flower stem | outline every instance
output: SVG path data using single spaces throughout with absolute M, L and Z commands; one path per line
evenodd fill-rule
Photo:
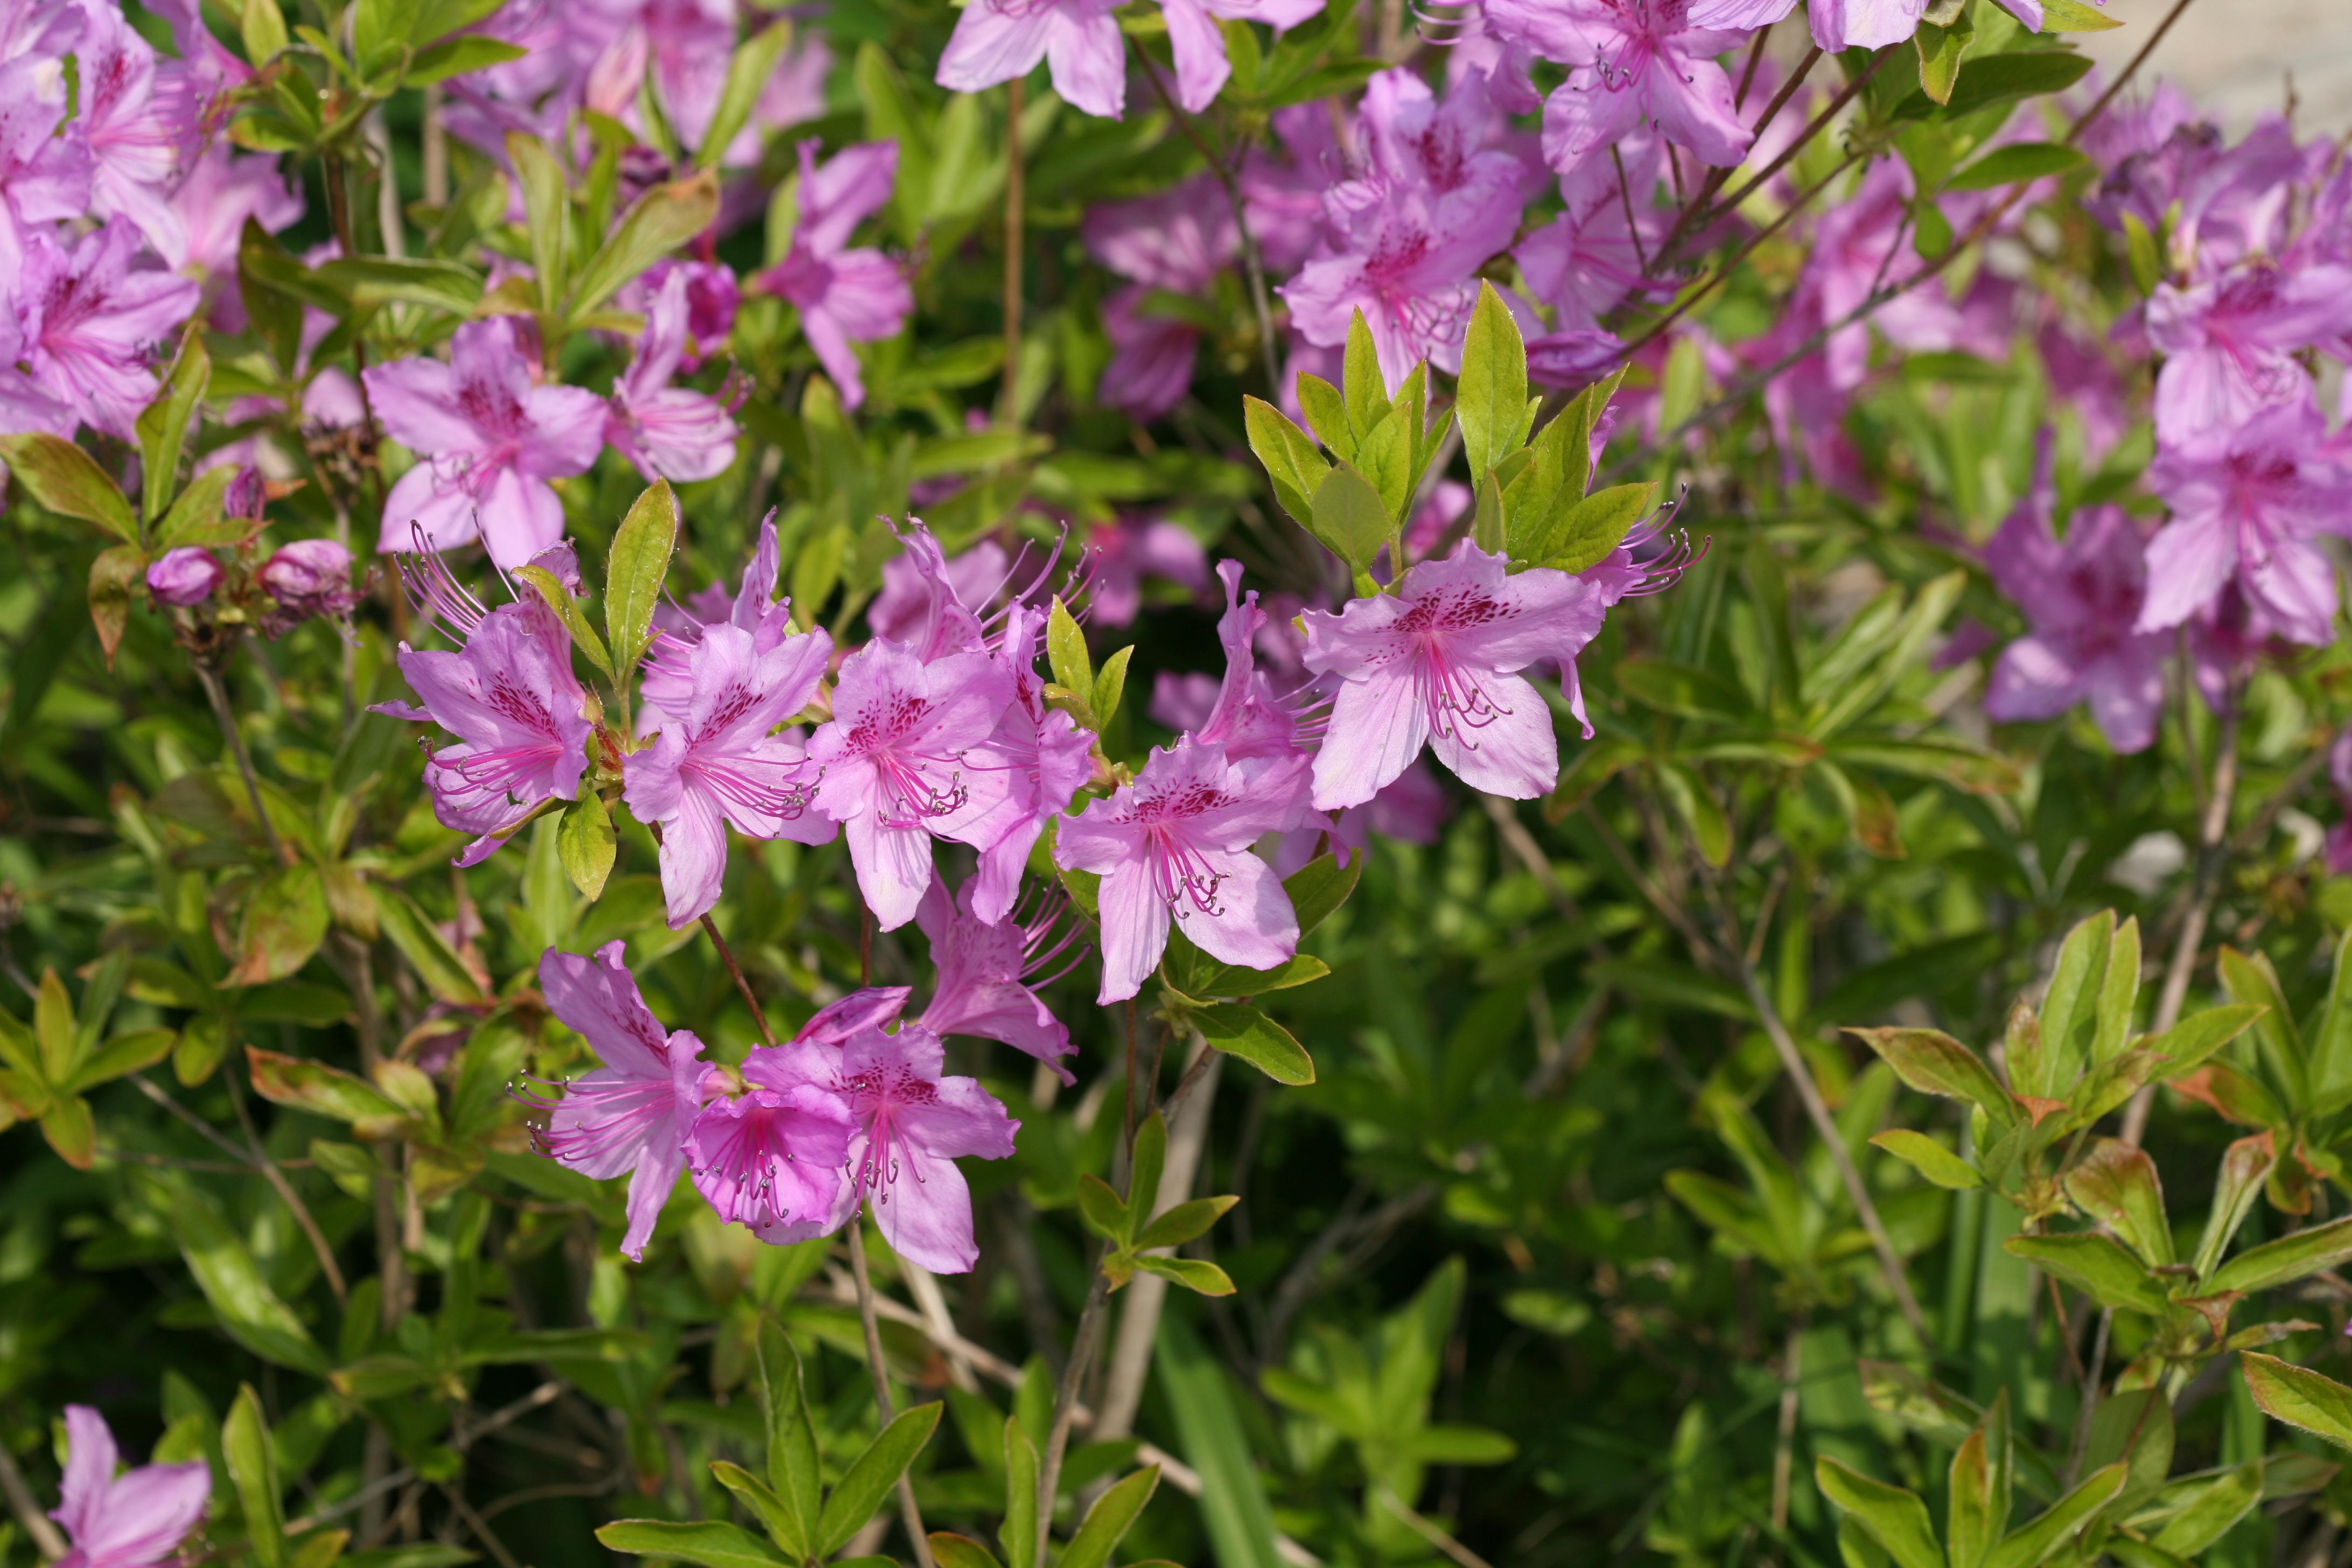
M 1060 1476 L 1083 1384 L 1092 1365 L 1107 1306 L 1109 1282 L 1101 1267 L 1101 1253 L 1098 1249 L 1088 1291 L 1074 1335 L 1072 1349 L 1057 1389 L 1053 1419 L 1038 1478 L 1036 1563 L 1045 1562 Z
M 750 1008 L 763 1046 L 773 1047 L 777 1041 L 761 1007 L 729 945 L 719 932 L 709 913 L 705 912 L 698 922 L 718 951 L 736 986 Z
M 882 1424 L 887 1426 L 895 1416 L 879 1334 L 876 1301 L 862 1237 L 863 1215 L 854 1215 L 846 1228 L 851 1262 L 877 1409 Z M 919 1568 L 937 1568 L 910 1479 L 902 1471 L 897 1484 L 902 1521 Z
M 191 660 L 243 781 L 261 832 L 275 859 L 290 866 L 294 858 L 287 845 L 279 838 L 266 805 L 256 770 L 240 732 L 226 690 L 209 656 L 199 654 Z

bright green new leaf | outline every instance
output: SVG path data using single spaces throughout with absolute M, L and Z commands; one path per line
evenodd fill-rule
M 582 268 L 567 309 L 574 321 L 587 317 L 615 292 L 657 261 L 709 228 L 717 216 L 719 199 L 716 175 L 707 169 L 690 177 L 654 186 L 631 205 L 603 245 Z
M 248 1547 L 257 1568 L 286 1568 L 287 1555 L 277 1467 L 269 1430 L 253 1386 L 242 1384 L 221 1429 L 222 1451 L 244 1516 Z
M 1193 1016 L 1203 1036 L 1213 1047 L 1240 1058 L 1279 1083 L 1297 1087 L 1317 1081 L 1313 1060 L 1290 1034 L 1257 1010 L 1239 1004 L 1221 1003 L 1202 1009 Z
M 1984 1561 L 1984 1568 L 2036 1568 L 2051 1560 L 2052 1553 L 2063 1543 L 2079 1533 L 2121 1490 L 2126 1479 L 2126 1466 L 2117 1462 L 2091 1475 L 2042 1514 L 2003 1539 Z
M 1899 1568 L 1946 1568 L 1945 1555 L 1937 1542 L 1925 1504 L 1913 1492 L 1874 1480 L 1831 1457 L 1822 1456 L 1816 1459 L 1815 1479 L 1820 1490 L 1836 1508 L 1852 1516 Z
M 2250 1350 L 2240 1354 L 2241 1369 L 2257 1405 L 2275 1419 L 2320 1436 L 2339 1447 L 2352 1448 L 2352 1389 L 2322 1374 Z
M 2074 148 L 2053 142 L 2027 142 L 2004 145 L 1952 175 L 1944 183 L 1946 191 L 1959 192 L 1990 189 L 2068 173 L 2087 163 L 2086 156 Z
M 1971 1165 L 1922 1132 L 1906 1129 L 1893 1129 L 1877 1133 L 1870 1139 L 1872 1144 L 1906 1162 L 1933 1184 L 1951 1190 L 1968 1190 L 1983 1186 L 1982 1179 Z
M 1313 493 L 1309 528 L 1318 541 L 1352 567 L 1366 571 L 1387 542 L 1391 527 L 1390 512 L 1378 489 L 1359 471 L 1344 464 L 1328 472 Z
M 1321 457 L 1315 441 L 1273 405 L 1259 398 L 1244 396 L 1244 426 L 1249 445 L 1268 475 L 1281 508 L 1298 523 L 1313 531 L 1313 500 L 1331 468 Z
M 1102 1568 L 1157 1488 L 1160 1473 L 1157 1465 L 1140 1469 L 1120 1480 L 1097 1499 L 1057 1558 L 1058 1568 Z
M 569 218 L 567 187 L 562 168 L 537 138 L 519 131 L 508 132 L 506 142 L 509 163 L 519 183 L 527 217 L 527 229 L 541 310 L 552 316 L 562 305 L 569 275 Z
M 163 383 L 163 393 L 139 415 L 136 426 L 142 453 L 142 517 L 152 524 L 164 512 L 177 489 L 180 457 L 194 417 L 210 383 L 212 368 L 202 333 L 191 331 L 184 338 Z
M 1204 1260 L 1157 1255 L 1138 1257 L 1135 1260 L 1136 1267 L 1144 1271 L 1182 1285 L 1199 1294 L 1210 1297 L 1222 1297 L 1234 1294 L 1236 1289 L 1230 1278 L 1218 1265 Z
M 1481 279 L 1478 297 L 1468 325 L 1456 386 L 1455 416 L 1462 431 L 1464 450 L 1474 479 L 1481 479 L 1514 445 L 1528 398 L 1526 351 L 1518 326 L 1492 284 Z
M 2352 1259 L 2352 1215 L 2300 1230 L 2239 1253 L 2212 1275 L 2204 1287 L 2209 1293 L 2237 1291 L 2250 1293 L 2290 1283 Z
M 2164 1287 L 2132 1253 L 2109 1237 L 2087 1233 L 2011 1237 L 2002 1244 L 2006 1250 L 2085 1292 L 2104 1307 L 2161 1316 L 2169 1305 Z
M 772 1545 L 733 1524 L 718 1521 L 686 1522 L 625 1519 L 600 1526 L 595 1532 L 598 1541 L 613 1551 L 682 1561 L 713 1568 L 797 1568 Z
M 929 1438 L 945 1406 L 931 1401 L 900 1412 L 851 1463 L 824 1503 L 816 1533 L 816 1556 L 832 1557 L 870 1520 Z
M 759 99 L 793 39 L 793 30 L 788 19 L 772 23 L 737 46 L 730 58 L 723 87 L 696 158 L 697 169 L 714 169 L 747 123 Z
M 605 589 L 606 630 L 615 671 L 623 676 L 635 668 L 650 641 L 653 613 L 658 603 L 677 538 L 679 516 L 676 495 L 666 479 L 656 479 L 633 504 L 615 532 L 610 552 Z

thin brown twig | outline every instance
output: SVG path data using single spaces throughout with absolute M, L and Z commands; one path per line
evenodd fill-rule
M 258 777 L 237 725 L 225 689 L 209 656 L 199 654 L 190 660 L 205 691 L 219 727 L 241 776 L 262 834 L 274 858 L 286 866 L 293 864 L 293 853 L 278 836 L 266 804 Z
M 53 1562 L 65 1556 L 70 1548 L 64 1536 L 42 1510 L 5 1446 L 0 1445 L 0 1492 L 44 1560 Z
M 861 1216 L 854 1215 L 847 1228 L 849 1251 L 878 1415 L 885 1426 L 894 1418 L 894 1407 L 888 1386 L 887 1373 L 879 1334 L 875 1296 L 863 1242 Z M 901 1471 L 897 1487 L 902 1521 L 919 1568 L 937 1568 L 910 1478 Z
M 1108 1300 L 1108 1279 L 1102 1267 L 1102 1256 L 1099 1248 L 1094 1258 L 1088 1290 L 1075 1332 L 1071 1352 L 1059 1383 L 1048 1439 L 1038 1474 L 1037 1535 L 1034 1562 L 1045 1562 L 1062 1469 L 1083 1383 L 1092 1366 Z
M 1374 1493 L 1385 1506 L 1425 1542 L 1463 1568 L 1493 1568 L 1483 1557 L 1403 1501 L 1387 1482 L 1375 1482 Z
M 719 953 L 740 993 L 749 1006 L 763 1045 L 773 1047 L 778 1043 L 762 1008 L 731 951 L 709 913 L 705 912 L 698 922 Z
M 233 1072 L 224 1071 L 221 1076 L 257 1169 L 273 1187 L 293 1215 L 309 1241 L 339 1307 L 348 1305 L 349 1288 L 321 1227 L 276 1162 L 267 1153 Z
M 1690 230 L 1698 215 L 1736 171 L 1736 166 L 1714 169 L 1680 211 L 1661 247 L 1661 256 L 1674 249 Z M 1752 135 L 1759 136 L 1802 86 L 1824 52 L 1816 46 L 1810 48 L 1809 53 L 1768 104 Z M 1748 74 L 1752 78 L 1756 61 L 1751 58 Z M 1760 46 L 1769 28 L 1759 32 L 1758 42 Z

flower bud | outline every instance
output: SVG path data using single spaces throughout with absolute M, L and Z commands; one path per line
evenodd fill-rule
M 180 546 L 168 552 L 149 567 L 145 580 L 155 603 L 187 608 L 208 600 L 226 574 L 224 565 L 205 549 L 194 546 Z
M 295 619 L 347 614 L 358 601 L 350 584 L 353 560 L 348 549 L 332 540 L 320 538 L 295 542 L 278 550 L 260 569 L 258 581 L 285 614 Z
M 247 464 L 241 468 L 224 493 L 222 505 L 225 515 L 254 520 L 261 519 L 266 498 L 266 489 L 261 476 L 255 467 Z

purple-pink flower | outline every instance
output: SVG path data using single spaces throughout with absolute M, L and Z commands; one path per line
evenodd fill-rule
M 1693 0 L 1486 0 L 1486 23 L 1498 35 L 1568 68 L 1567 78 L 1544 105 L 1543 147 L 1553 168 L 1565 174 L 1639 129 L 1653 128 L 1667 142 L 1687 148 L 1705 163 L 1721 167 L 1738 164 L 1753 137 L 1735 107 L 1732 81 L 1715 58 L 1741 42 L 1738 35 L 1695 22 Z
M 2116 506 L 2094 507 L 2074 515 L 2063 542 L 2053 534 L 2051 492 L 2039 489 L 2004 523 L 1985 547 L 1986 562 L 1996 585 L 2023 612 L 2032 632 L 2002 650 L 1983 704 L 1987 715 L 2001 722 L 2049 719 L 2085 701 L 2112 748 L 2126 754 L 2145 749 L 2155 738 L 2163 700 L 2162 662 L 2170 639 L 2135 631 L 2147 581 L 2146 542 L 2139 525 Z
M 824 1047 L 754 1047 L 742 1065 L 743 1093 L 714 1099 L 695 1118 L 685 1148 L 695 1185 L 723 1220 L 743 1224 L 764 1241 L 779 1244 L 805 1240 L 825 1230 L 842 1181 L 853 1128 L 851 1111 L 840 1095 L 793 1068 L 793 1053 Z
M 1825 51 L 1833 53 L 1854 47 L 1878 48 L 1911 39 L 1928 7 L 1929 0 L 1808 0 L 1808 16 L 1814 42 Z M 1692 24 L 1702 27 L 1747 30 L 1769 26 L 1788 16 L 1796 0 L 1695 0 L 1691 6 Z M 1998 0 L 2032 31 L 2041 31 L 2043 9 L 2041 0 Z
M 1003 920 L 1013 907 L 1031 851 L 1048 822 L 1060 815 L 1092 773 L 1092 733 L 1078 727 L 1068 713 L 1048 707 L 1034 667 L 1036 633 L 1045 616 L 1018 600 L 1008 606 L 996 659 L 1012 694 L 991 734 L 966 757 L 971 767 L 1000 783 L 993 811 L 970 827 L 968 841 L 982 847 L 980 868 L 971 888 L 980 919 L 992 922 Z
M 572 668 L 569 635 L 551 610 L 536 600 L 493 609 L 470 629 L 461 651 L 416 650 L 403 643 L 397 661 L 424 706 L 386 702 L 373 710 L 403 720 L 435 722 L 462 742 L 436 751 L 427 744 L 425 774 L 437 819 L 446 826 L 478 835 L 456 863 L 471 866 L 496 851 L 508 835 L 550 799 L 573 800 L 587 763 L 586 743 L 595 726 L 583 715 L 584 695 Z
M 1042 60 L 1049 64 L 1053 89 L 1064 100 L 1088 114 L 1118 120 L 1123 114 L 1126 83 L 1123 40 L 1115 16 L 1120 0 L 971 0 L 964 8 L 936 69 L 936 83 L 959 92 L 975 92 L 1031 73 Z
M 1428 746 L 1442 763 L 1475 788 L 1510 798 L 1533 798 L 1551 789 L 1559 771 L 1552 721 L 1544 699 L 1519 672 L 1538 660 L 1557 659 L 1571 681 L 1575 657 L 1600 629 L 1604 613 L 1599 586 L 1566 573 L 1540 568 L 1507 575 L 1507 561 L 1465 542 L 1446 560 L 1420 563 L 1406 573 L 1398 593 L 1351 601 L 1340 613 L 1307 612 L 1308 668 L 1342 680 L 1314 767 L 1314 806 L 1328 810 L 1369 801 Z M 1580 698 L 1571 693 L 1572 709 L 1581 717 Z
M 2289 270 L 2267 260 L 2254 260 L 2184 289 L 2160 283 L 2146 310 L 2148 342 L 2166 356 L 2157 381 L 2155 409 L 2158 435 L 2166 445 L 2178 444 L 2242 424 L 2262 407 L 2300 401 L 2310 395 L 2311 380 L 2294 353 L 2352 329 L 2352 266 L 2317 265 Z
M 1191 386 L 1200 335 L 1199 326 L 1151 302 L 1154 290 L 1195 297 L 1209 293 L 1220 270 L 1239 251 L 1239 232 L 1224 193 L 1213 178 L 1202 174 L 1153 195 L 1090 207 L 1081 227 L 1082 238 L 1097 261 L 1132 281 L 1105 300 L 1102 320 L 1115 352 L 1099 382 L 1101 402 L 1139 420 L 1153 420 L 1175 407 Z
M 256 574 L 259 585 L 273 597 L 289 622 L 322 616 L 348 615 L 359 599 L 352 585 L 352 554 L 341 543 L 331 539 L 316 538 L 294 542 L 277 550 Z
M 0 63 L 0 271 L 13 279 L 24 265 L 27 233 L 49 233 L 54 223 L 81 216 L 89 207 L 91 167 L 88 147 L 79 135 L 56 134 L 66 110 L 66 83 L 59 61 L 37 54 L 22 54 Z
M 843 826 L 861 890 L 882 930 L 893 930 L 911 920 L 932 877 L 932 837 L 957 839 L 983 847 L 993 839 L 988 825 L 1010 792 L 1011 779 L 1001 764 L 967 763 L 966 753 L 988 740 L 1012 698 L 1011 680 L 986 653 L 959 653 L 924 664 L 904 647 L 878 637 L 843 663 L 833 697 L 833 719 L 811 736 L 807 755 L 824 770 L 814 795 L 820 811 Z
M 135 226 L 171 266 L 179 267 L 187 258 L 186 228 L 166 193 L 179 171 L 182 148 L 194 143 L 197 101 L 184 68 L 159 65 L 153 48 L 136 32 L 117 5 L 85 4 L 83 29 L 74 49 L 79 69 L 79 111 L 76 121 L 91 161 L 91 208 L 98 216 L 121 218 Z
M 190 608 L 209 599 L 226 575 L 226 568 L 210 551 L 198 546 L 180 546 L 168 551 L 148 568 L 145 580 L 152 599 L 158 604 Z
M 1220 18 L 1268 24 L 1279 35 L 1323 10 L 1324 0 L 1160 0 L 1175 68 L 1178 103 L 1189 113 L 1201 114 L 1213 103 L 1232 72 L 1223 35 L 1218 25 Z
M 604 437 L 650 481 L 657 477 L 679 482 L 706 479 L 723 472 L 735 458 L 737 426 L 726 406 L 706 393 L 670 384 L 687 349 L 689 278 L 684 270 L 672 270 L 647 306 L 646 327 L 631 365 L 614 383 Z
M 41 232 L 27 236 L 24 265 L 13 289 L 20 337 L 16 360 L 33 390 L 69 408 L 90 426 L 126 441 L 135 439 L 135 419 L 155 395 L 159 384 L 149 367 L 151 347 L 167 339 L 195 311 L 201 294 L 195 282 L 164 272 L 131 268 L 139 246 L 137 231 L 118 218 L 76 240 L 69 251 Z
M 1263 970 L 1295 957 L 1299 928 L 1288 897 L 1273 870 L 1249 849 L 1261 835 L 1285 830 L 1297 819 L 1296 791 L 1263 775 L 1254 778 L 1228 761 L 1223 745 L 1183 738 L 1169 748 L 1156 748 L 1133 781 L 1060 824 L 1055 851 L 1057 865 L 1099 874 L 1102 971 L 1098 999 L 1103 1005 L 1134 996 L 1162 955 L 1173 921 L 1181 920 L 1187 937 L 1205 952 L 1225 963 Z
M 209 1466 L 201 1459 L 173 1464 L 152 1464 L 116 1475 L 121 1455 L 109 1426 L 97 1409 L 71 1404 L 65 1410 L 67 1453 L 58 1507 L 50 1516 L 60 1524 L 72 1545 L 57 1568 L 153 1568 L 170 1560 L 189 1531 L 205 1517 L 212 1490 Z
M 565 529 L 562 504 L 549 480 L 587 471 L 603 448 L 605 403 L 583 388 L 535 384 L 518 342 L 515 318 L 500 316 L 458 327 L 448 363 L 416 357 L 365 369 L 363 378 L 373 409 L 387 434 L 416 452 L 421 459 L 394 483 L 385 500 L 378 548 L 387 553 L 410 548 L 415 525 L 435 549 L 446 550 L 480 537 L 497 565 L 510 570 L 559 542 Z
M 819 142 L 812 138 L 799 144 L 798 221 L 785 258 L 751 280 L 754 288 L 784 299 L 800 311 L 803 333 L 849 407 L 860 405 L 866 394 L 853 343 L 895 337 L 914 308 L 912 293 L 900 265 L 877 249 L 847 246 L 856 226 L 889 201 L 898 163 L 896 141 L 860 143 L 845 148 L 820 167 L 814 160 Z M 968 22 L 985 0 L 964 14 Z
M 940 1037 L 920 1024 L 908 1024 L 893 1035 L 872 1027 L 849 1036 L 839 1047 L 798 1044 L 779 1048 L 778 1070 L 839 1098 L 850 1119 L 850 1136 L 830 1208 L 813 1234 L 827 1234 L 855 1221 L 861 1205 L 869 1208 L 881 1235 L 896 1253 L 935 1273 L 967 1273 L 978 1259 L 969 1189 L 955 1159 L 1010 1157 L 1019 1123 L 974 1079 L 946 1075 Z
M 703 1045 L 689 1030 L 665 1032 L 648 1008 L 624 959 L 625 942 L 615 939 L 588 957 L 549 949 L 539 964 L 540 986 L 553 1015 L 584 1038 L 603 1066 L 563 1083 L 537 1143 L 542 1152 L 584 1175 L 599 1180 L 632 1173 L 626 1205 L 627 1226 L 619 1249 L 633 1259 L 639 1258 L 685 1163 L 687 1131 L 700 1107 Z
M 835 824 L 808 812 L 813 779 L 800 746 L 772 732 L 810 704 L 832 652 L 831 639 L 822 631 L 787 637 L 724 624 L 707 626 L 689 655 L 690 697 L 682 711 L 670 712 L 653 745 L 625 759 L 625 800 L 639 820 L 661 826 L 660 866 L 669 923 L 674 930 L 690 924 L 718 902 L 726 866 L 728 823 L 749 837 L 822 844 L 833 837 Z
M 2325 425 L 2308 399 L 2264 408 L 2234 430 L 2212 432 L 2182 446 L 2159 449 L 2147 480 L 2173 515 L 2147 547 L 2147 594 L 2137 625 L 2139 631 L 2162 631 L 2181 624 L 2214 601 L 2233 580 L 2275 635 L 2313 647 L 2331 642 L 2337 595 L 2334 566 L 2311 541 L 2319 531 L 2345 531 L 2352 516 L 2352 473 L 2324 449 Z
M 1076 1079 L 1059 1058 L 1076 1052 L 1067 1029 L 1035 992 L 1058 975 L 1040 974 L 1069 952 L 1076 942 L 1076 930 L 1059 930 L 1067 900 L 1049 895 L 1032 914 L 989 922 L 973 911 L 977 881 L 967 881 L 961 895 L 951 899 L 943 879 L 936 879 L 919 907 L 917 921 L 929 942 L 938 973 L 937 989 L 919 1020 L 922 1026 L 940 1036 L 964 1035 L 1001 1041 L 1048 1065 L 1068 1085 Z

